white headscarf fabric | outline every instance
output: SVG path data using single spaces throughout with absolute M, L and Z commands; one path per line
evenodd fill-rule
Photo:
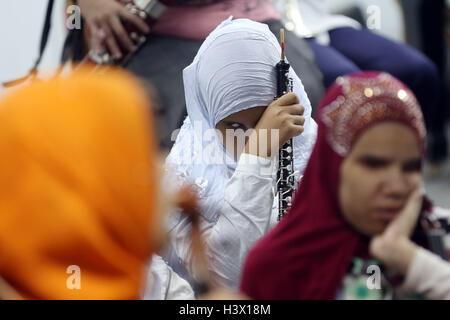
M 245 19 L 234 20 L 230 17 L 219 25 L 205 40 L 191 65 L 184 69 L 183 75 L 188 116 L 184 122 L 173 147 L 166 161 L 166 167 L 170 175 L 177 177 L 178 182 L 185 180 L 195 183 L 200 189 L 200 193 L 203 217 L 209 222 L 217 221 L 225 196 L 225 186 L 236 166 L 236 160 L 224 148 L 217 134 L 204 134 L 207 129 L 211 133 L 219 121 L 234 113 L 257 106 L 267 106 L 272 103 L 276 94 L 276 80 L 275 65 L 280 61 L 281 49 L 276 38 L 266 25 Z M 317 135 L 317 125 L 311 117 L 311 105 L 301 81 L 291 67 L 290 75 L 293 79 L 293 91 L 298 95 L 300 102 L 305 108 L 305 118 L 304 131 L 301 135 L 294 138 L 294 169 L 302 174 L 310 155 Z

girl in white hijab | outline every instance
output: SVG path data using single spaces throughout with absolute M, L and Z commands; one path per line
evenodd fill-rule
M 183 72 L 188 115 L 177 137 L 175 144 L 166 161 L 168 174 L 172 177 L 172 183 L 181 184 L 188 182 L 196 184 L 199 190 L 201 209 L 201 230 L 206 243 L 210 274 L 214 285 L 237 288 L 240 278 L 242 265 L 247 253 L 256 241 L 275 225 L 278 212 L 278 205 L 275 196 L 277 161 L 274 157 L 262 157 L 261 152 L 237 147 L 230 147 L 226 143 L 222 143 L 221 134 L 226 129 L 279 129 L 279 145 L 283 145 L 289 138 L 293 137 L 294 149 L 294 168 L 299 175 L 303 172 L 316 138 L 317 125 L 311 117 L 311 105 L 300 80 L 292 68 L 289 73 L 293 81 L 293 93 L 286 95 L 274 102 L 276 94 L 276 81 L 275 66 L 280 61 L 281 49 L 277 40 L 266 25 L 244 19 L 234 20 L 230 18 L 219 25 L 205 40 L 193 62 Z M 190 223 L 188 218 L 177 213 L 170 223 L 172 245 L 168 253 L 169 261 L 180 274 L 184 273 L 180 268 L 184 266 L 189 274 L 194 274 L 189 235 Z M 271 150 L 270 154 L 278 154 L 277 150 Z

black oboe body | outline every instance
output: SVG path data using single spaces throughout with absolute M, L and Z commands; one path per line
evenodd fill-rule
M 281 220 L 285 215 L 291 206 L 295 185 L 293 147 L 293 139 L 289 139 L 279 150 L 279 164 L 277 174 L 277 183 L 278 205 L 279 214 L 278 215 L 278 220 Z M 285 60 L 284 53 L 284 36 L 282 32 L 282 59 L 276 66 L 277 88 L 277 95 L 275 98 L 277 99 L 289 92 L 292 92 L 293 88 L 293 81 L 289 74 L 290 64 Z

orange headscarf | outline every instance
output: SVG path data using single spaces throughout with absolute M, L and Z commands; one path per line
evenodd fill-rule
M 93 75 L 83 70 L 65 78 L 57 78 L 44 82 L 35 82 L 13 93 L 0 102 L 0 276 L 23 297 L 29 299 L 138 299 L 146 270 L 145 264 L 154 250 L 154 235 L 151 228 L 156 222 L 158 182 L 155 166 L 156 148 L 147 96 L 133 77 L 120 71 L 114 70 L 102 75 Z

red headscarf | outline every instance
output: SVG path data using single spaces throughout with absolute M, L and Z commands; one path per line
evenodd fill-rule
M 420 107 L 411 91 L 402 83 L 388 74 L 373 72 L 363 72 L 339 78 L 326 94 L 320 106 L 317 119 L 319 127 L 317 140 L 298 190 L 291 212 L 267 235 L 259 241 L 249 254 L 244 268 L 241 286 L 242 291 L 250 297 L 256 299 L 334 299 L 353 256 L 367 253 L 367 242 L 363 240 L 361 235 L 344 220 L 338 204 L 338 189 L 340 166 L 351 149 L 353 144 L 363 131 L 376 123 L 387 121 L 400 121 L 413 129 L 424 151 L 426 133 Z

